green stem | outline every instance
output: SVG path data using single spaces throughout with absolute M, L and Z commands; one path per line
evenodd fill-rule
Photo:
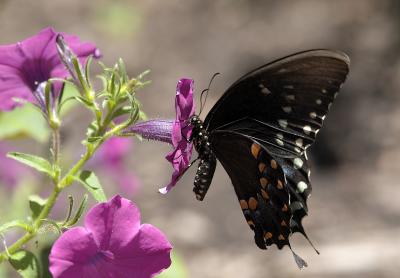
M 53 162 L 53 167 L 55 174 L 53 180 L 54 185 L 57 186 L 58 181 L 60 176 L 60 132 L 59 128 L 52 128 L 52 138 Z
M 55 165 L 59 165 L 60 144 L 60 135 L 59 130 L 57 127 L 56 129 L 52 129 L 52 142 L 53 160 L 53 164 Z
M 39 229 L 43 219 L 47 218 L 48 215 L 54 205 L 57 198 L 60 192 L 60 191 L 56 186 L 55 189 L 50 196 L 41 212 L 37 218 L 34 222 L 32 226 L 33 228 L 31 232 L 28 232 L 22 237 L 9 247 L 7 248 L 8 254 L 13 254 L 19 250 L 22 249 L 20 248 L 37 235 L 38 229 Z M 8 258 L 7 252 L 4 252 L 0 254 L 0 264 L 3 260 L 7 260 Z

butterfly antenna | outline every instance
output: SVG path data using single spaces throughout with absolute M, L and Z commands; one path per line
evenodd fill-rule
M 201 92 L 200 101 L 201 104 L 200 109 L 199 115 L 200 115 L 205 105 L 208 94 L 209 90 L 210 92 L 210 87 L 212 83 L 216 76 L 220 74 L 220 72 L 219 74 L 218 72 L 214 74 L 210 80 L 209 84 L 207 89 L 205 89 Z M 204 100 L 203 102 L 203 97 L 204 93 L 206 93 L 205 96 Z

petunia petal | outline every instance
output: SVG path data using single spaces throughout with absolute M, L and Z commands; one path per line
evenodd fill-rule
M 140 214 L 139 210 L 132 202 L 117 195 L 108 202 L 99 204 L 92 208 L 88 213 L 85 219 L 85 225 L 88 230 L 92 232 L 94 238 L 98 246 L 103 250 L 118 250 L 122 248 L 130 242 L 138 232 L 140 225 Z
M 90 210 L 85 220 L 86 228 L 74 228 L 63 234 L 55 243 L 50 254 L 50 270 L 55 278 L 90 277 L 105 277 L 126 278 L 130 277 L 143 278 L 151 277 L 171 265 L 170 252 L 172 247 L 161 231 L 149 224 L 139 225 L 140 214 L 136 206 L 130 201 L 115 195 L 109 202 L 99 204 Z
M 53 245 L 49 258 L 50 264 L 50 271 L 54 277 L 73 277 L 75 276 L 67 276 L 72 273 L 79 273 L 88 262 L 89 258 L 95 256 L 98 251 L 98 248 L 91 233 L 87 229 L 80 227 L 73 228 L 64 233 Z
M 156 274 L 169 267 L 171 263 L 170 253 L 172 246 L 161 231 L 153 226 L 148 224 L 145 224 L 140 227 L 140 230 L 130 243 L 122 249 L 119 250 L 116 254 L 115 261 L 116 265 L 120 266 L 130 267 L 136 271 L 134 277 L 141 278 L 145 278 L 150 277 L 151 274 Z
M 176 93 L 176 100 L 175 104 L 176 110 L 176 119 L 180 121 L 185 121 L 189 119 L 194 113 L 195 112 L 195 108 L 193 98 L 193 80 L 191 79 L 183 78 L 178 81 Z

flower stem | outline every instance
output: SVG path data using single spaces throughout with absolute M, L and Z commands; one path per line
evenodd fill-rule
M 35 237 L 41 225 L 43 219 L 47 218 L 48 215 L 54 205 L 57 198 L 60 192 L 60 191 L 56 186 L 54 190 L 48 199 L 44 207 L 39 215 L 34 222 L 32 226 L 33 228 L 31 232 L 28 232 L 13 244 L 9 247 L 7 248 L 8 254 L 13 254 L 22 248 L 22 246 L 32 239 L 34 237 Z M 4 252 L 0 254 L 0 264 L 3 260 L 7 260 L 8 258 L 7 252 Z
M 8 253 L 4 252 L 0 253 L 0 263 L 5 260 L 8 260 L 8 254 L 11 254 L 11 255 L 19 250 L 29 241 L 37 235 L 38 230 L 43 222 L 43 219 L 47 218 L 56 201 L 59 194 L 64 188 L 69 186 L 74 182 L 74 178 L 73 178 L 105 140 L 114 135 L 115 133 L 120 131 L 121 127 L 120 125 L 119 128 L 115 128 L 105 134 L 103 138 L 96 143 L 92 145 L 87 145 L 86 151 L 79 161 L 77 161 L 73 167 L 66 173 L 62 179 L 55 183 L 54 189 L 50 196 L 47 200 L 41 212 L 37 218 L 34 222 L 32 226 L 32 231 L 28 232 L 8 248 L 7 249 Z M 53 137 L 53 146 L 59 144 L 59 135 L 57 136 Z M 58 161 L 58 159 L 54 159 L 54 161 Z M 56 150 L 57 148 L 53 149 Z
M 53 164 L 56 166 L 60 165 L 59 164 L 60 146 L 60 133 L 58 128 L 53 128 L 52 131 L 52 144 L 53 160 Z

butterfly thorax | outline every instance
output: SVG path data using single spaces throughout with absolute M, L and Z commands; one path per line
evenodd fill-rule
M 209 155 L 212 152 L 209 140 L 209 134 L 207 130 L 203 127 L 203 123 L 199 117 L 195 115 L 191 119 L 191 126 L 193 127 L 192 131 L 191 140 L 194 144 L 194 146 L 200 157 Z
M 190 123 L 193 128 L 192 133 L 190 140 L 193 141 L 195 148 L 199 155 L 200 162 L 197 170 L 194 182 L 194 191 L 198 200 L 203 200 L 210 185 L 215 171 L 216 165 L 216 158 L 212 151 L 210 142 L 209 141 L 209 135 L 208 131 L 204 128 L 203 123 L 198 116 L 196 115 L 191 118 Z

